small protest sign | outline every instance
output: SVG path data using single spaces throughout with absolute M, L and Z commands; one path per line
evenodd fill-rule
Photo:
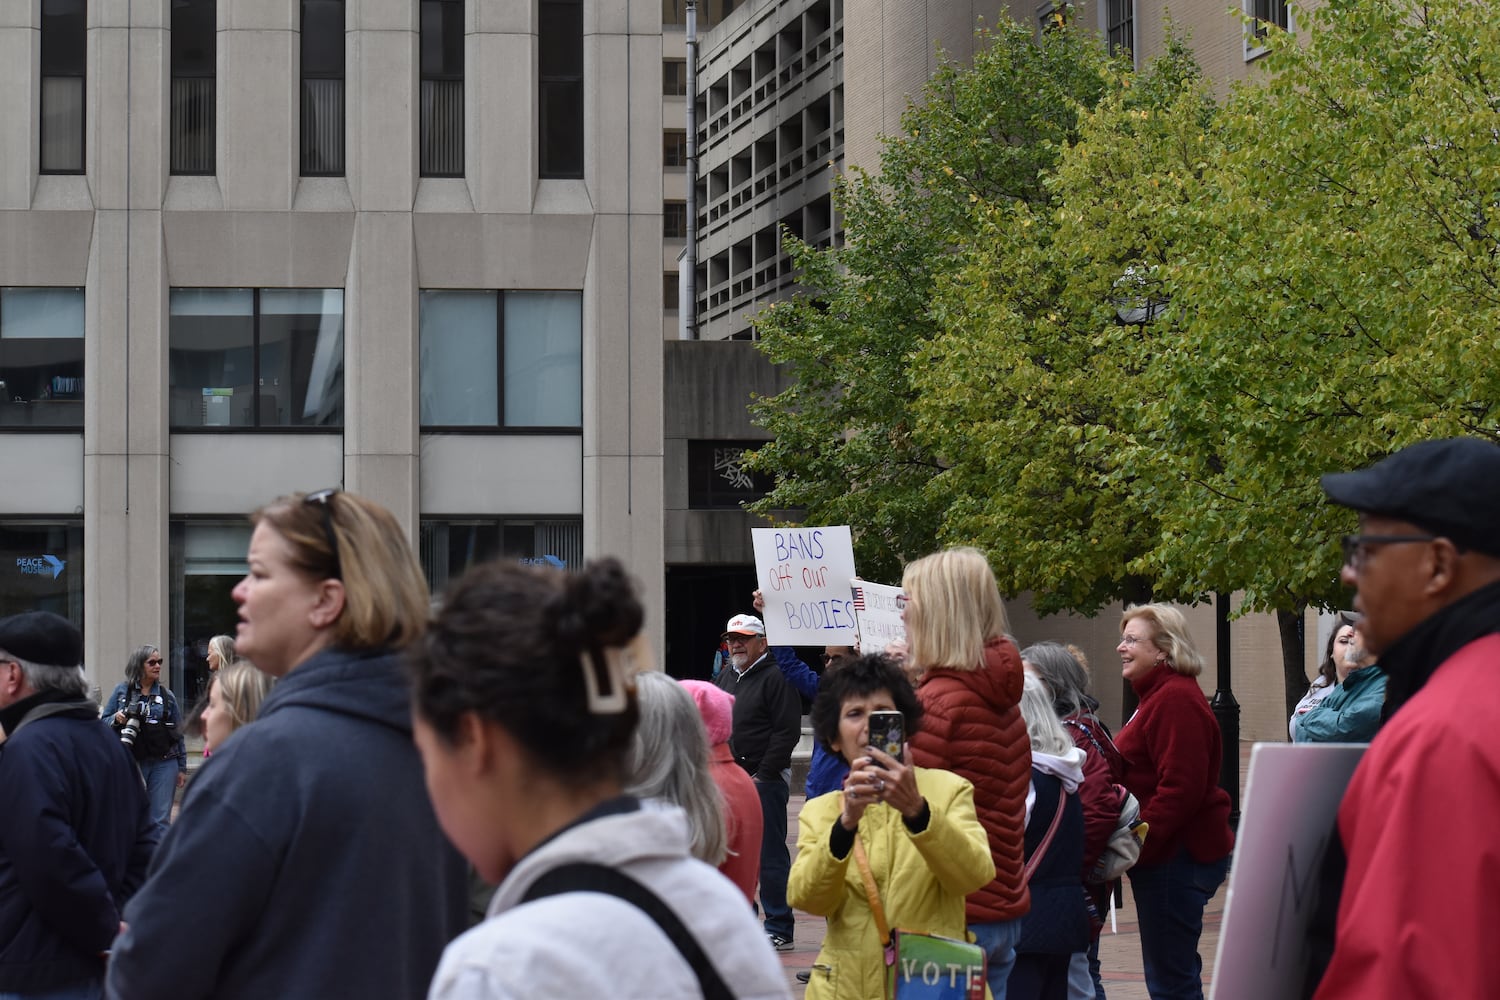
M 881 653 L 891 641 L 905 640 L 905 629 L 897 599 L 902 593 L 901 588 L 854 579 L 851 583 L 855 616 L 858 627 L 861 653 Z
M 752 538 L 758 579 L 765 606 L 763 616 L 769 642 L 776 645 L 853 645 L 857 633 L 849 582 L 855 573 L 849 526 L 792 528 L 752 528 Z

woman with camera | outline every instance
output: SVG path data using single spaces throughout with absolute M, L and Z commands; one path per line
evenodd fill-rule
M 146 783 L 153 819 L 164 831 L 168 825 L 176 791 L 186 783 L 187 763 L 184 741 L 180 730 L 181 714 L 175 695 L 160 680 L 164 657 L 155 645 L 143 645 L 132 653 L 126 664 L 126 681 L 116 686 L 108 702 L 111 724 L 131 751 Z
M 827 675 L 810 714 L 817 739 L 851 766 L 842 791 L 828 793 L 806 803 L 799 816 L 798 850 L 788 882 L 788 901 L 798 909 L 827 918 L 827 930 L 805 994 L 809 1000 L 859 1000 L 886 995 L 884 944 L 861 867 L 868 866 L 888 926 L 917 931 L 965 940 L 965 897 L 995 877 L 988 841 L 975 811 L 972 784 L 949 771 L 911 767 L 904 748 L 898 757 L 875 744 L 895 745 L 900 738 L 871 737 L 872 715 L 898 713 L 905 738 L 917 733 L 923 710 L 902 669 L 886 658 L 872 655 L 856 658 Z
M 162 842 L 147 881 L 125 908 L 126 929 L 116 941 L 108 968 L 107 995 L 128 1000 L 162 996 L 246 1000 L 282 997 L 410 998 L 423 995 L 445 944 L 468 923 L 465 865 L 443 836 L 424 792 L 421 762 L 411 740 L 411 715 L 401 653 L 424 631 L 429 607 L 428 589 L 402 526 L 387 509 L 353 494 L 327 490 L 282 497 L 254 513 L 246 576 L 232 591 L 238 610 L 237 650 L 277 681 L 254 722 L 219 746 L 187 790 L 179 817 Z M 190 947 L 183 947 L 186 914 L 192 914 Z

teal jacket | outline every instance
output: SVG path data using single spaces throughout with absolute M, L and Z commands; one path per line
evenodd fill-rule
M 1335 689 L 1299 719 L 1295 742 L 1348 743 L 1363 743 L 1371 741 L 1379 728 L 1387 683 L 1387 673 L 1377 664 L 1351 672 Z

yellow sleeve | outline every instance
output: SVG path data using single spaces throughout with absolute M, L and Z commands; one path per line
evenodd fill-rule
M 852 862 L 852 850 L 847 858 L 839 859 L 832 854 L 829 844 L 832 826 L 842 812 L 842 792 L 834 791 L 807 802 L 798 816 L 799 827 L 796 858 L 791 867 L 787 887 L 787 900 L 792 907 L 818 916 L 831 917 L 842 907 L 846 897 L 845 879 L 848 865 Z

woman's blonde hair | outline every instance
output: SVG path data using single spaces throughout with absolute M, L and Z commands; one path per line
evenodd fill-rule
M 1139 619 L 1147 624 L 1151 631 L 1150 641 L 1165 655 L 1165 662 L 1180 674 L 1195 677 L 1202 673 L 1204 662 L 1191 637 L 1184 614 L 1174 606 L 1157 603 L 1129 607 L 1123 614 L 1120 627 L 1122 632 L 1130 621 Z
M 352 493 L 335 491 L 310 495 L 299 493 L 280 498 L 251 514 L 252 524 L 266 523 L 289 543 L 291 564 L 314 580 L 337 579 L 344 585 L 344 607 L 334 626 L 335 646 L 347 649 L 403 648 L 421 636 L 426 627 L 431 601 L 421 567 L 399 522 L 386 508 Z
M 245 660 L 239 660 L 225 665 L 215 674 L 213 683 L 219 685 L 219 698 L 221 707 L 229 721 L 231 733 L 254 720 L 258 714 L 261 704 L 273 685 L 275 679 L 264 673 Z
M 212 636 L 208 643 L 208 650 L 218 656 L 220 670 L 229 665 L 236 659 L 234 638 L 226 634 Z
M 985 642 L 1009 632 L 1008 620 L 993 573 L 984 555 L 973 547 L 958 547 L 931 554 L 907 565 L 901 586 L 910 599 L 905 618 L 910 661 L 921 669 L 940 667 L 970 671 L 981 668 Z

